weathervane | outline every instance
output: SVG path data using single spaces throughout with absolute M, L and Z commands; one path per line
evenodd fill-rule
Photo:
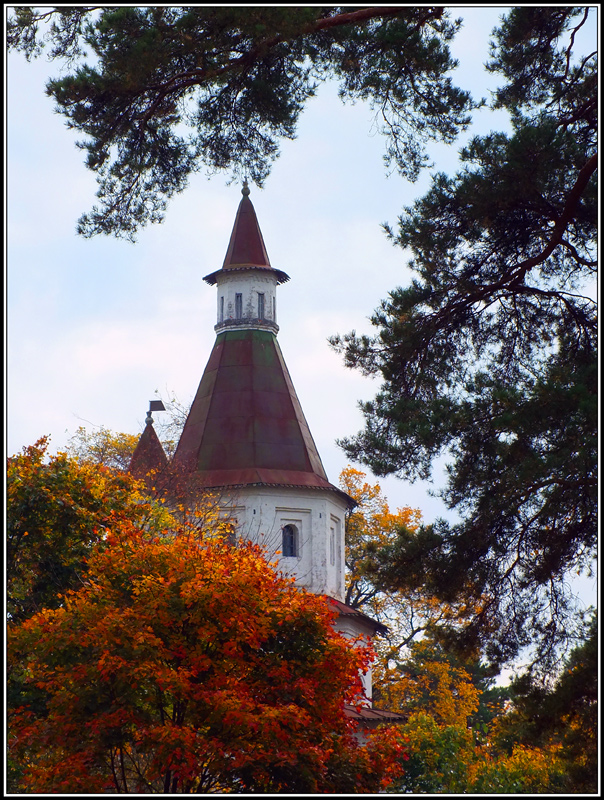
M 152 411 L 166 411 L 165 406 L 161 400 L 151 400 L 150 403 L 145 422 L 146 422 L 146 425 L 153 425 Z

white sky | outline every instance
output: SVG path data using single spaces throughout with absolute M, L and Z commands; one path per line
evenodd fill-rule
M 83 154 L 73 144 L 80 137 L 67 129 L 44 90 L 46 80 L 59 74 L 61 67 L 43 57 L 28 64 L 20 53 L 7 60 L 7 254 L 8 324 L 7 454 L 11 454 L 49 433 L 53 450 L 60 449 L 80 425 L 141 433 L 149 400 L 174 393 L 183 404 L 192 401 L 215 338 L 216 289 L 204 284 L 201 277 L 221 267 L 241 194 L 238 185 L 226 186 L 224 176 L 194 176 L 186 190 L 170 203 L 164 224 L 143 228 L 136 244 L 99 237 L 87 241 L 75 234 L 76 219 L 93 205 L 97 182 L 83 164 Z M 368 318 L 391 289 L 410 282 L 405 253 L 388 242 L 379 223 L 396 224 L 398 214 L 428 189 L 430 170 L 414 185 L 396 175 L 387 178 L 383 165 L 384 139 L 371 133 L 372 114 L 366 105 L 341 105 L 333 85 L 324 85 L 302 114 L 295 142 L 282 142 L 281 153 L 262 191 L 252 186 L 251 196 L 273 267 L 286 271 L 292 279 L 278 290 L 280 345 L 329 478 L 334 484 L 347 461 L 334 439 L 356 433 L 363 425 L 356 401 L 373 397 L 380 384 L 345 368 L 326 343 L 328 335 L 351 331 L 374 333 Z M 488 35 L 505 9 L 497 6 L 452 8 L 452 15 L 464 17 L 465 26 L 451 49 L 461 62 L 453 80 L 478 98 L 498 84 L 482 67 L 488 56 Z M 429 484 L 409 484 L 394 477 L 380 480 L 393 509 L 406 505 L 421 509 L 427 522 L 448 514 L 440 501 L 428 495 Z M 429 151 L 438 169 L 455 172 L 458 150 L 469 134 L 450 147 L 432 145 Z M 486 111 L 476 112 L 473 134 L 506 127 L 507 116 Z

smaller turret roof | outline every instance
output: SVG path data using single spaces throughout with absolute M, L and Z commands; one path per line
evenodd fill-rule
M 166 455 L 155 431 L 152 422 L 150 413 L 147 418 L 145 428 L 140 437 L 128 468 L 128 472 L 138 478 L 145 478 L 151 471 L 161 471 L 166 469 L 168 465 L 168 460 Z

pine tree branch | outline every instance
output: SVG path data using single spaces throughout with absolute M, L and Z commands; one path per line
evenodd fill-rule
M 328 29 L 345 25 L 358 23 L 381 17 L 395 16 L 408 7 L 371 7 L 316 20 L 300 28 L 296 34 L 289 37 L 278 35 L 262 41 L 249 51 L 234 59 L 229 60 L 224 66 L 212 70 L 206 69 L 187 70 L 174 76 L 167 82 L 150 86 L 149 88 L 160 90 L 158 95 L 141 120 L 141 124 L 144 128 L 163 99 L 170 94 L 175 93 L 179 94 L 189 87 L 206 83 L 229 72 L 249 68 L 262 56 L 279 44 Z M 439 19 L 444 12 L 444 8 L 426 9 L 417 24 L 416 30 L 432 19 Z
M 527 273 L 532 269 L 545 261 L 552 253 L 558 245 L 562 243 L 564 234 L 569 223 L 573 218 L 579 201 L 598 165 L 598 156 L 596 152 L 588 160 L 579 173 L 576 181 L 567 196 L 565 205 L 553 228 L 552 234 L 547 245 L 539 254 L 523 261 L 514 268 L 512 272 L 496 282 L 477 288 L 474 292 L 465 293 L 462 298 L 447 304 L 436 313 L 427 319 L 431 322 L 438 322 L 449 319 L 451 315 L 456 316 L 457 312 L 461 311 L 483 301 L 488 297 L 499 291 L 506 289 L 520 289 Z

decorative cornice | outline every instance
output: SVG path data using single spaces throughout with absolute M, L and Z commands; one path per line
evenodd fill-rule
M 250 318 L 243 318 L 239 319 L 229 319 L 218 323 L 214 326 L 214 330 L 218 333 L 230 329 L 234 329 L 269 330 L 275 333 L 279 332 L 279 326 L 271 320 Z
M 228 278 L 232 273 L 251 272 L 259 272 L 277 277 L 277 283 L 282 284 L 287 282 L 291 279 L 288 274 L 281 270 L 275 269 L 271 267 L 262 267 L 254 265 L 241 265 L 243 266 L 230 267 L 227 269 L 221 269 L 214 272 L 203 277 L 203 280 L 209 285 L 213 285 L 217 284 L 219 278 L 222 279 Z

